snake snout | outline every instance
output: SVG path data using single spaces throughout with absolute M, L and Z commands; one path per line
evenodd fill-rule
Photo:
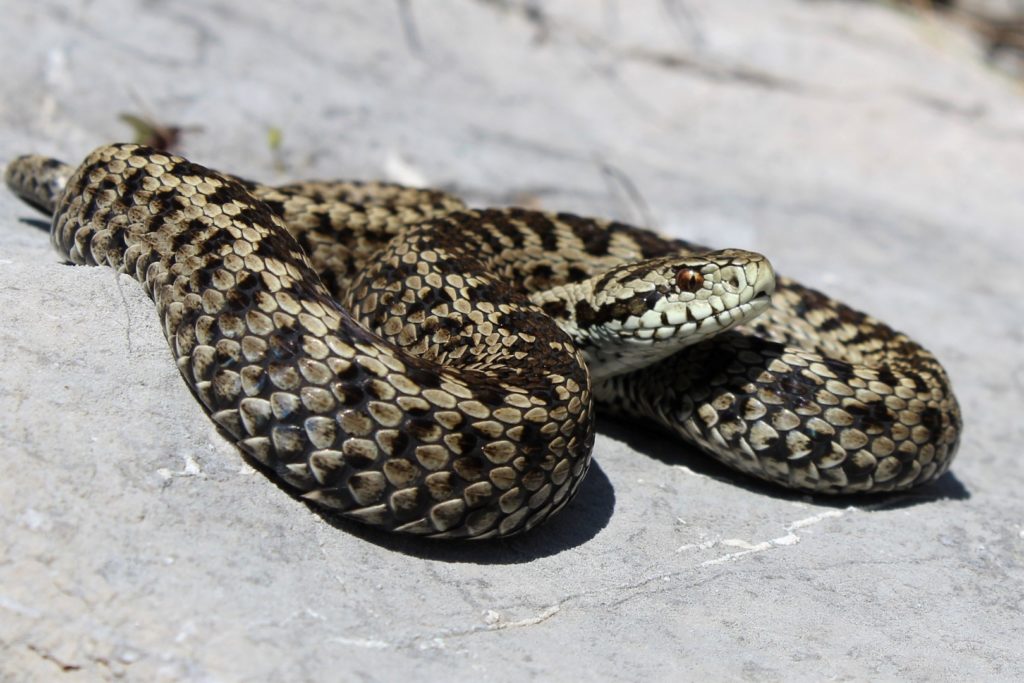
M 774 269 L 766 257 L 758 253 L 736 249 L 727 249 L 709 253 L 705 256 L 710 262 L 719 264 L 722 291 L 740 296 L 740 300 L 745 302 L 768 297 L 773 293 L 776 285 Z
M 774 293 L 776 285 L 776 280 L 774 270 L 766 258 L 757 266 L 757 274 L 752 280 L 755 299 L 759 297 L 769 297 Z

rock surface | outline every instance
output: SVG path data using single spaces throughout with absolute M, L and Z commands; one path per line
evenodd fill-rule
M 1024 112 L 1020 87 L 986 67 L 972 37 L 939 21 L 869 3 L 728 0 L 360 2 L 43 2 L 5 4 L 0 33 L 0 163 L 29 150 L 77 161 L 98 144 L 132 136 L 118 114 L 130 113 L 183 129 L 177 149 L 201 163 L 269 181 L 306 177 L 381 178 L 446 187 L 479 204 L 519 204 L 613 216 L 711 244 L 755 249 L 770 255 L 777 268 L 891 322 L 921 340 L 947 363 L 964 410 L 967 431 L 951 474 L 918 492 L 872 499 L 811 499 L 762 487 L 667 439 L 625 426 L 604 425 L 595 449 L 597 465 L 573 505 L 544 528 L 510 541 L 449 546 L 385 537 L 319 516 L 248 466 L 210 424 L 177 375 L 149 302 L 135 282 L 106 270 L 61 266 L 29 209 L 0 191 L 0 531 L 0 680 L 567 680 L 581 672 L 603 680 L 1020 679 L 1024 596 L 1024 419 L 1024 287 L 1019 260 L 1024 252 Z

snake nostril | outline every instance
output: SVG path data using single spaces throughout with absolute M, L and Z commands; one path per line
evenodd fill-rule
M 703 275 L 698 271 L 688 268 L 683 268 L 678 271 L 675 278 L 676 284 L 681 290 L 689 292 L 694 292 L 702 287 L 704 280 Z

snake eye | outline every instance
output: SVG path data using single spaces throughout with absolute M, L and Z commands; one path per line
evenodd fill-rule
M 676 274 L 675 280 L 678 288 L 687 292 L 694 292 L 702 287 L 704 280 L 703 275 L 698 271 L 688 268 L 682 268 Z

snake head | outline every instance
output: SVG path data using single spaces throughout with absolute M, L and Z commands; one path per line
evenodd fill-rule
M 685 347 L 702 341 L 755 317 L 768 307 L 775 284 L 774 272 L 766 257 L 756 253 L 738 250 L 722 250 L 695 256 L 669 256 L 618 266 L 587 280 L 554 289 L 542 296 L 557 296 L 568 303 L 565 316 L 558 322 L 584 352 L 592 378 L 601 379 L 649 365 Z

